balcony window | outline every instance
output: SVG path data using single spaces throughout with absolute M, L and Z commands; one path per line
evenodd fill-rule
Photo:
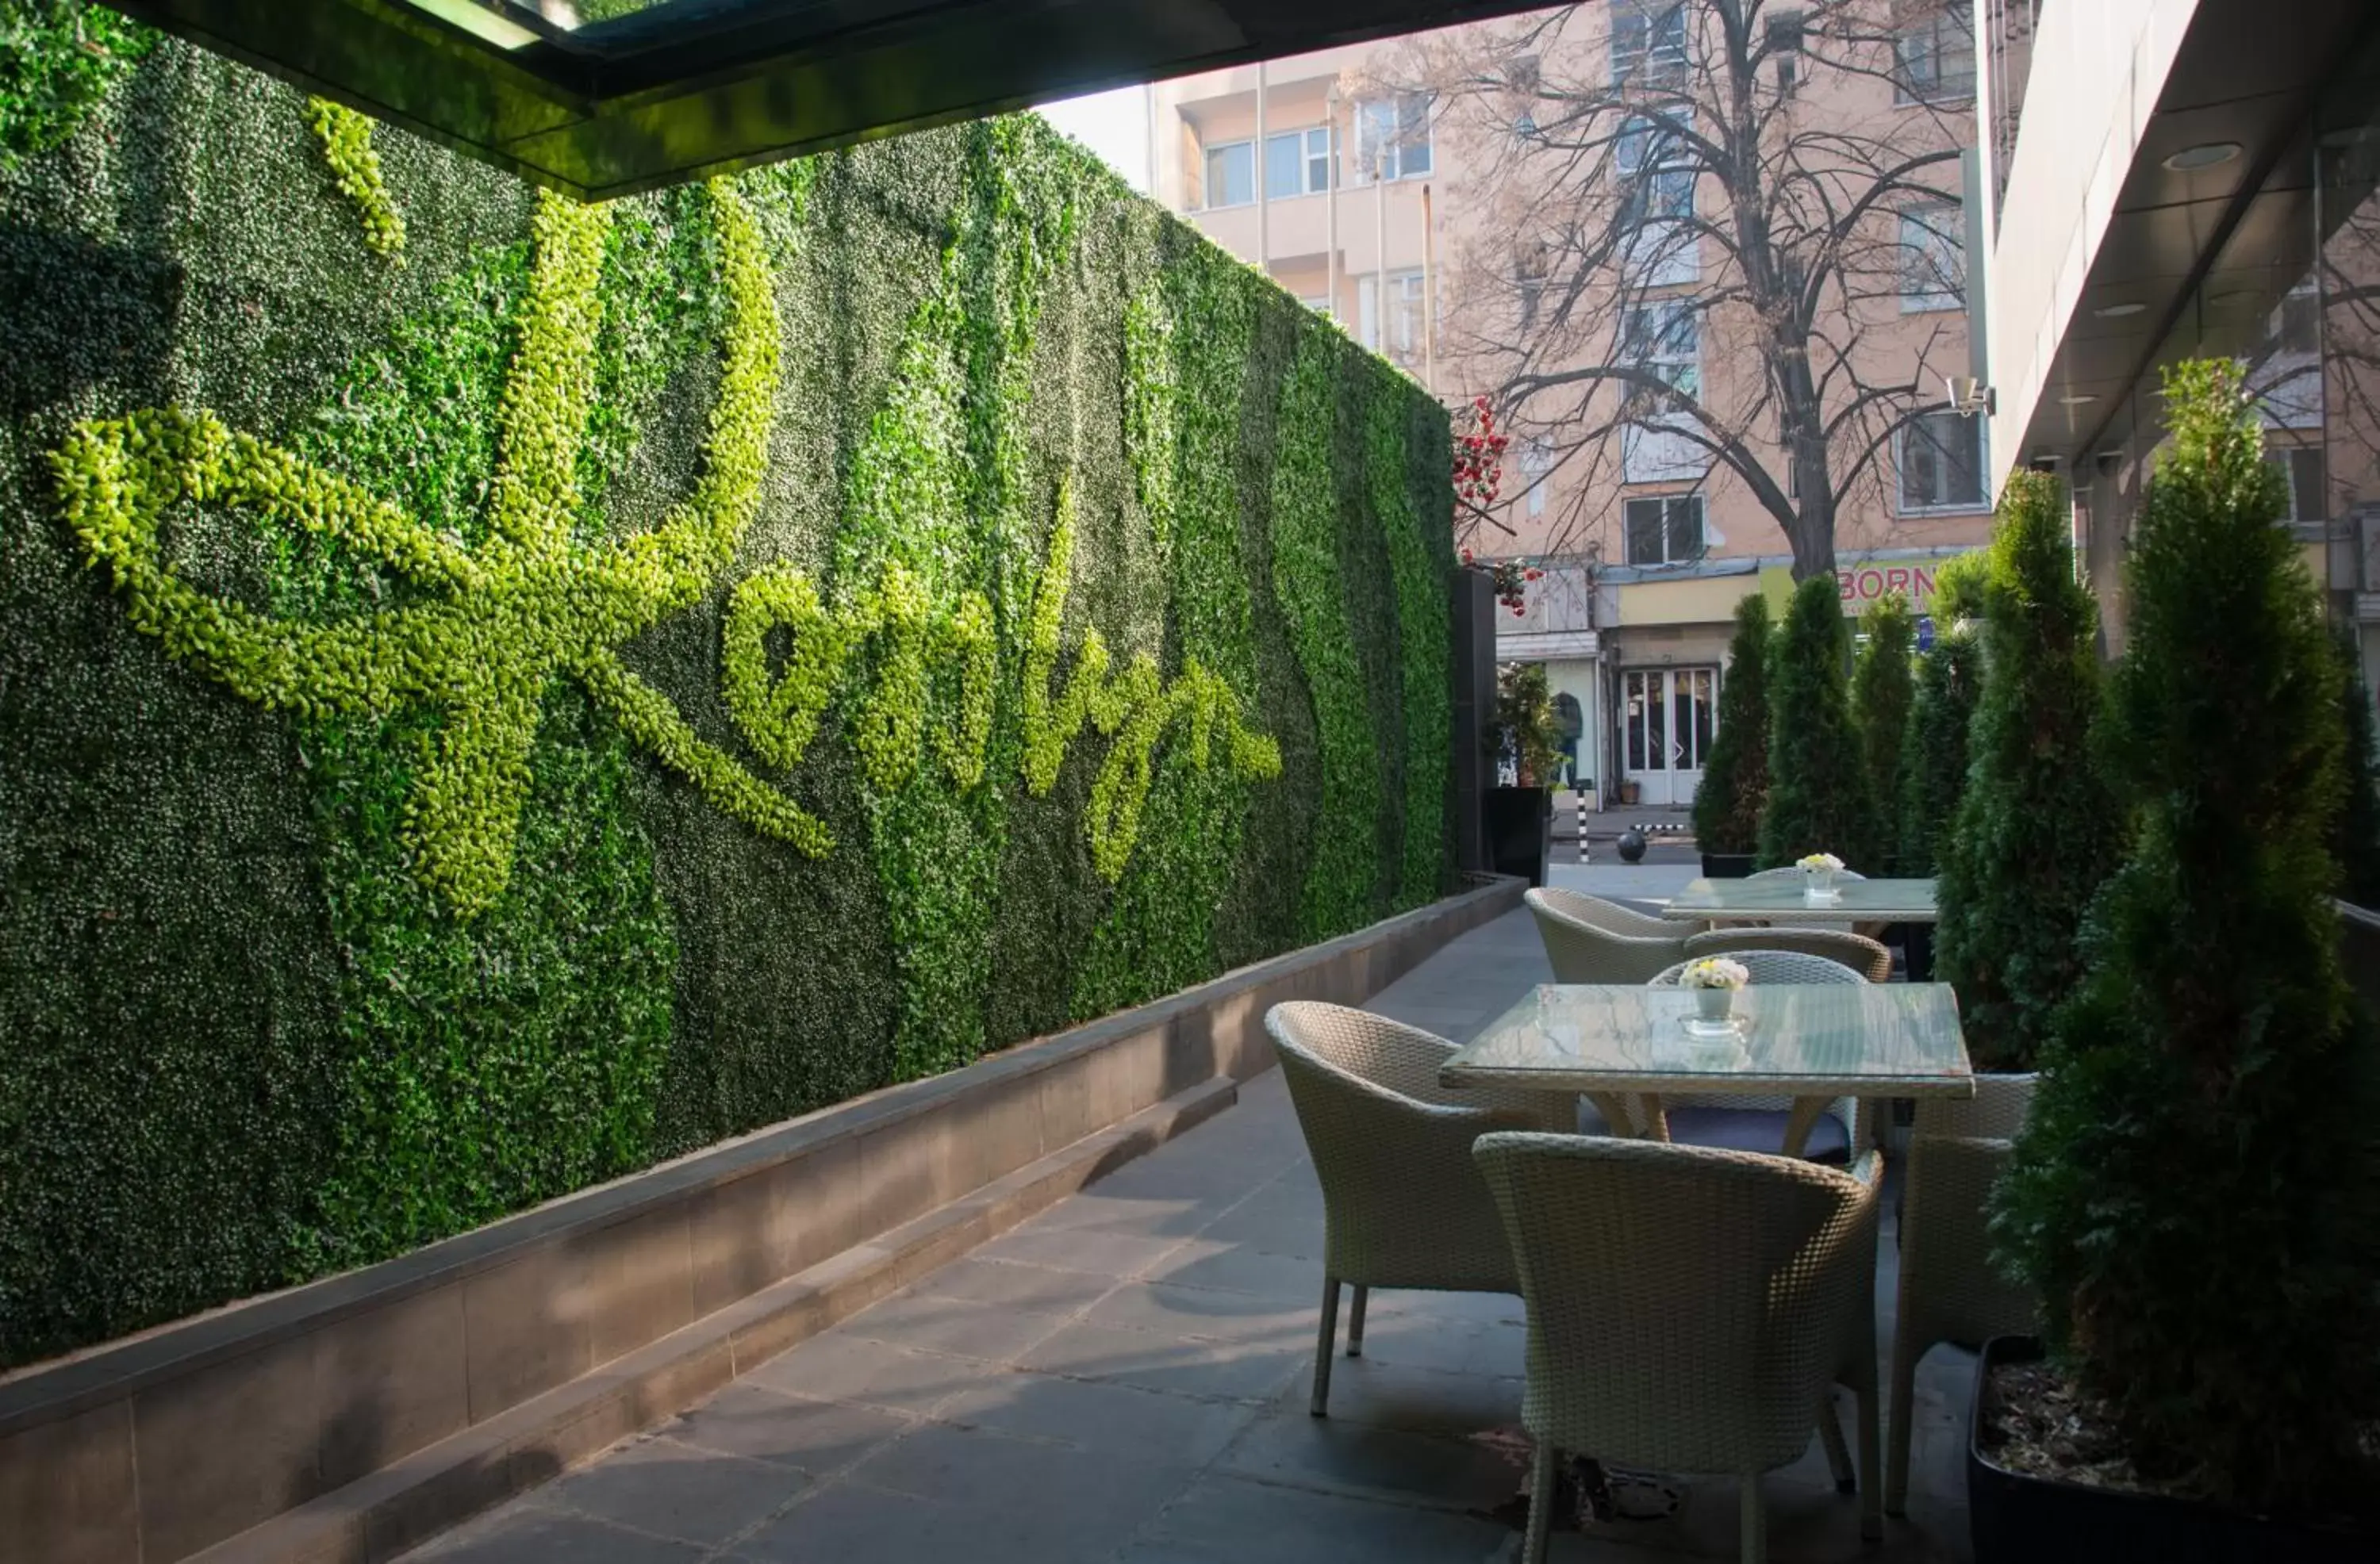
M 1906 515 L 1938 512 L 1976 510 L 1985 507 L 1985 421 L 1947 411 L 1925 413 L 1904 426 L 1896 437 L 1900 514 Z
M 1903 314 L 1964 309 L 1965 275 L 1962 208 L 1955 203 L 1931 203 L 1903 211 L 1900 219 L 1900 242 L 1901 256 L 1900 308 Z
M 1691 395 L 1699 393 L 1699 317 L 1689 300 L 1654 302 L 1630 310 L 1621 347 L 1624 359 L 1652 373 L 1675 389 Z M 1631 386 L 1630 396 L 1654 400 L 1654 394 Z
M 1894 42 L 1896 102 L 1901 103 L 1933 103 L 1972 99 L 1975 85 L 1975 53 L 1968 18 L 1946 5 L 1912 7 Z
M 1408 93 L 1387 99 L 1366 100 L 1355 108 L 1355 173 L 1359 183 L 1374 179 L 1395 180 L 1427 176 L 1433 169 L 1430 94 Z
M 1329 188 L 1330 165 L 1330 132 L 1325 127 L 1313 127 L 1269 136 L 1266 142 L 1266 193 L 1269 200 L 1321 192 Z
M 1704 500 L 1697 494 L 1627 500 L 1623 507 L 1626 561 L 1629 565 L 1658 565 L 1688 563 L 1701 557 L 1705 551 Z
M 1551 454 L 1542 443 L 1532 440 L 1521 443 L 1518 461 L 1518 473 L 1524 488 L 1524 513 L 1531 518 L 1542 516 L 1548 506 L 1548 479 L 1553 465 Z
M 1367 274 L 1359 280 L 1360 338 L 1365 345 L 1404 365 L 1416 362 L 1422 358 L 1427 326 L 1423 273 L 1418 270 L 1389 273 L 1387 279 L 1386 340 L 1382 336 L 1378 278 Z
M 1612 0 L 1610 47 L 1613 85 L 1675 86 L 1682 81 L 1687 68 L 1687 8 L 1682 0 Z
M 1206 152 L 1206 205 L 1209 210 L 1249 203 L 1255 200 L 1254 143 L 1242 141 L 1209 147 Z

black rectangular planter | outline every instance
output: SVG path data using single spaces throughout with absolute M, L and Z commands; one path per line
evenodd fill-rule
M 1754 871 L 1755 855 L 1749 853 L 1720 853 L 1705 851 L 1700 854 L 1703 878 L 1714 879 L 1737 879 L 1749 878 Z
M 1524 877 L 1531 887 L 1543 887 L 1550 854 L 1552 814 L 1551 791 L 1544 788 L 1496 787 L 1486 790 L 1483 798 L 1484 826 L 1491 865 L 1497 873 Z
M 2043 1349 L 2033 1338 L 1998 1338 L 1986 1343 L 1979 1359 L 1970 1420 L 1967 1462 L 1971 1535 L 1975 1564 L 2110 1564 L 2127 1559 L 2156 1564 L 2369 1564 L 2380 1556 L 2380 1534 L 2252 1516 L 2197 1500 L 2108 1489 L 2011 1472 L 1993 1461 L 1981 1444 L 1991 1371 L 1999 1364 L 2038 1361 Z

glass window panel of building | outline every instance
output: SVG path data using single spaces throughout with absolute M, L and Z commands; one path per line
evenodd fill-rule
M 1355 178 L 1366 183 L 1376 177 L 1390 181 L 1427 176 L 1432 170 L 1431 94 L 1419 92 L 1359 102 L 1355 113 Z
M 1417 361 L 1422 356 L 1427 323 L 1424 276 L 1418 269 L 1389 273 L 1387 278 L 1386 337 L 1383 341 L 1379 297 L 1380 279 L 1370 274 L 1358 281 L 1359 334 L 1364 345 L 1403 363 Z
M 1895 437 L 1899 485 L 1898 510 L 1902 515 L 1975 510 L 1985 507 L 1985 420 L 1945 411 L 1922 414 L 1904 425 Z
M 1907 5 L 1894 42 L 1894 74 L 1896 101 L 1903 104 L 1941 103 L 1972 98 L 1976 82 L 1975 55 L 1971 14 L 1964 6 L 1916 0 Z
M 1614 85 L 1635 83 L 1647 86 L 1673 83 L 1682 79 L 1687 67 L 1688 9 L 1682 0 L 1612 0 L 1610 42 L 1611 74 Z
M 1704 500 L 1699 494 L 1628 499 L 1623 505 L 1625 557 L 1629 565 L 1658 565 L 1688 563 L 1701 557 L 1705 551 Z
M 1210 209 L 1245 204 L 1255 200 L 1255 168 L 1253 142 L 1240 141 L 1209 147 L 1206 152 L 1205 176 L 1206 205 Z
M 1330 188 L 1330 136 L 1327 127 L 1315 127 L 1268 136 L 1266 146 L 1266 193 L 1269 198 L 1281 198 L 1322 192 Z
M 1900 245 L 1901 261 L 1900 309 L 1905 313 L 1959 309 L 1964 307 L 1965 277 L 1963 210 L 1958 203 L 1929 203 L 1905 210 L 1900 216 Z

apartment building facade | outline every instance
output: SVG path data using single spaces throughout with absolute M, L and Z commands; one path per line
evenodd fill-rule
M 1693 73 L 1724 74 L 1710 0 L 1597 0 L 1514 19 L 1181 79 L 1150 89 L 1151 193 L 1458 409 L 1482 393 L 1512 407 L 1516 440 L 1494 514 L 1470 516 L 1463 540 L 1480 557 L 1524 559 L 1546 571 L 1499 636 L 1500 657 L 1546 664 L 1565 733 L 1565 770 L 1596 802 L 1690 803 L 1713 736 L 1730 617 L 1744 594 L 1764 591 L 1781 605 L 1794 576 L 1791 541 L 1743 466 L 1793 502 L 1796 465 L 1772 408 L 1756 312 L 1744 303 L 1726 193 L 1702 161 L 1666 152 L 1658 127 L 1694 121 Z M 1828 457 L 1842 487 L 1834 529 L 1837 577 L 1849 613 L 1894 590 L 1925 606 L 1940 564 L 1984 542 L 1989 527 L 1985 424 L 1943 408 L 1943 378 L 1970 368 L 1960 151 L 1974 139 L 1976 58 L 1966 0 L 1816 0 L 1800 9 L 1755 3 L 1749 64 L 1775 112 L 1759 139 L 1781 148 L 1807 127 L 1892 154 L 1944 153 L 1925 170 L 1865 192 L 1861 284 L 1837 287 L 1812 324 L 1854 370 L 1874 406 L 1841 429 Z M 1674 411 L 1647 411 L 1618 384 L 1571 400 L 1513 397 L 1516 379 L 1617 365 L 1645 372 L 1716 414 L 1740 459 L 1718 457 Z M 1643 83 L 1658 107 L 1632 118 L 1599 99 Z M 1779 186 L 1821 178 L 1779 150 L 1763 175 Z M 1815 15 L 1836 32 L 1803 44 L 1793 30 Z

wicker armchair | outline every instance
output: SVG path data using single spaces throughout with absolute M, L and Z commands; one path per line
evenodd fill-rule
M 1869 982 L 1882 983 L 1890 979 L 1891 952 L 1881 942 L 1844 929 L 1784 926 L 1766 927 L 1728 927 L 1688 937 L 1686 953 L 1694 958 L 1751 952 L 1791 952 L 1824 958 L 1852 969 Z
M 2030 1332 L 2038 1326 L 2037 1302 L 2027 1291 L 2004 1279 L 1990 1264 L 1985 1206 L 1991 1187 L 2008 1164 L 2012 1139 L 2022 1127 L 2034 1092 L 2034 1075 L 1977 1075 L 1977 1095 L 1969 1100 L 1919 1098 L 1907 1159 L 1899 1231 L 1900 1270 L 1896 1332 L 1892 1354 L 1888 1464 L 1885 1490 L 1886 1509 L 1898 1516 L 1905 1510 L 1916 1364 L 1928 1350 L 1943 1341 L 1974 1348 L 1992 1336 Z
M 1457 1092 L 1439 1085 L 1438 1071 L 1455 1046 L 1428 1033 L 1364 1012 L 1327 1003 L 1298 1001 L 1275 1005 L 1266 1017 L 1324 1195 L 1326 1228 L 1325 1274 L 1311 1411 L 1325 1416 L 1342 1284 L 1354 1286 L 1348 1355 L 1359 1355 L 1370 1287 L 1517 1293 L 1518 1286 L 1500 1220 L 1469 1152 L 1477 1135 L 1496 1129 L 1572 1130 L 1576 1119 L 1571 1096 L 1494 1090 Z
M 1774 1152 L 1783 1146 L 1793 1100 L 1791 1097 L 1687 1093 L 1665 1097 L 1663 1105 L 1672 1142 L 1737 1150 Z M 1691 962 L 1723 953 L 1747 967 L 1753 983 L 1862 983 L 1862 974 L 1840 963 L 1819 956 L 1766 948 L 1724 952 L 1706 950 L 1650 978 L 1648 986 L 1675 986 Z M 1803 1154 L 1814 1159 L 1844 1162 L 1875 1141 L 1871 1109 L 1862 1099 L 1845 1098 L 1833 1102 L 1813 1130 Z M 1804 930 L 1761 930 L 1760 936 L 1816 932 Z
M 1557 889 L 1534 889 L 1524 893 L 1558 983 L 1638 984 L 1684 957 L 1688 926 L 1636 913 L 1603 899 Z
M 1841 963 L 1823 956 L 1766 947 L 1727 951 L 1699 952 L 1646 979 L 1649 987 L 1678 987 L 1685 971 L 1700 960 L 1725 957 L 1744 966 L 1754 984 L 1796 984 L 1860 983 L 1865 981 L 1862 973 Z
M 1557 1471 L 1563 1452 L 1662 1472 L 1735 1473 L 1742 1481 L 1742 1558 L 1755 1564 L 1766 1557 L 1766 1522 L 1758 1474 L 1799 1459 L 1816 1422 L 1840 1487 L 1852 1478 L 1828 1390 L 1837 1379 L 1858 1393 L 1864 1536 L 1879 1537 L 1874 1285 L 1879 1157 L 1870 1151 L 1849 1172 L 1783 1158 L 1639 1142 L 1500 1133 L 1484 1136 L 1474 1150 L 1507 1229 L 1528 1315 L 1527 1380 L 1522 1419 L 1536 1443 L 1524 1564 L 1545 1559 Z

